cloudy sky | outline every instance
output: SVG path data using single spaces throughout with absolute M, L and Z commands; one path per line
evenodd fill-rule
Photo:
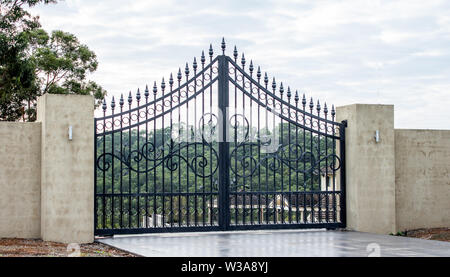
M 56 5 L 42 6 L 33 9 L 33 14 L 40 14 L 44 29 L 50 30 L 59 29 L 73 33 L 97 54 L 100 65 L 98 71 L 90 77 L 108 90 L 110 96 L 137 90 L 176 71 L 186 63 L 190 62 L 212 43 L 217 53 L 222 36 L 226 38 L 229 55 L 234 45 L 263 70 L 291 87 L 329 104 L 344 105 L 356 103 L 395 104 L 395 128 L 450 129 L 450 0 L 415 0 L 399 1 L 383 0 L 327 1 L 317 0 L 277 1 L 251 0 L 228 1 L 122 0 L 65 0 Z

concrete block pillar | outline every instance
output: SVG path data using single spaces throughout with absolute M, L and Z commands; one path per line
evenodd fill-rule
M 348 125 L 346 132 L 346 184 L 347 228 L 351 230 L 382 234 L 396 233 L 395 178 L 395 145 L 394 122 L 394 105 L 376 105 L 356 104 L 337 108 L 337 121 L 348 120 Z M 374 139 L 377 129 L 379 133 L 379 143 Z
M 94 236 L 94 115 L 94 100 L 92 96 L 74 95 L 57 95 L 47 94 L 39 98 L 37 108 L 38 121 L 42 123 L 41 170 L 41 238 L 46 241 L 50 241 L 66 243 L 88 243 L 93 242 Z M 73 126 L 72 140 L 69 139 L 69 126 Z

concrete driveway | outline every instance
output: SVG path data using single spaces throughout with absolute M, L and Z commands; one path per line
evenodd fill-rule
M 450 257 L 450 242 L 433 241 L 411 238 L 343 231 L 307 230 L 284 230 L 282 231 L 255 231 L 233 232 L 195 233 L 171 233 L 129 236 L 116 236 L 112 238 L 97 239 L 99 242 L 146 257 L 365 257 L 370 256 L 393 257 Z

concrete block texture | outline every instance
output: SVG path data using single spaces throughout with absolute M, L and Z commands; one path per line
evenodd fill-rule
M 405 130 L 397 129 L 395 134 L 396 176 L 397 227 L 401 231 L 423 228 L 446 227 L 450 227 L 450 130 Z
M 48 94 L 41 97 L 38 101 L 38 121 L 42 123 L 42 137 L 41 158 L 42 162 L 41 177 L 41 236 L 43 240 L 67 243 L 88 243 L 93 242 L 94 236 L 94 130 L 94 100 L 92 96 L 72 95 L 54 95 Z M 68 132 L 69 126 L 73 126 L 73 140 L 69 141 Z
M 0 228 L 0 238 L 40 238 L 40 197 L 41 155 L 41 123 L 0 122 Z
M 387 105 L 354 104 L 337 108 L 337 121 L 348 120 L 348 125 L 346 132 L 346 194 L 347 216 L 347 227 L 351 230 L 383 234 L 388 234 L 396 231 L 395 194 L 395 146 L 394 123 L 394 105 Z M 378 129 L 381 138 L 378 144 L 375 140 L 375 134 Z

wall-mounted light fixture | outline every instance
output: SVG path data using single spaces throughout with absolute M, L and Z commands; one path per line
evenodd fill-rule
M 375 138 L 376 143 L 379 143 L 380 141 L 380 131 L 378 130 L 376 130 L 375 135 L 374 139 Z
M 68 133 L 68 137 L 69 141 L 72 141 L 73 137 L 73 127 L 71 126 L 69 126 Z

